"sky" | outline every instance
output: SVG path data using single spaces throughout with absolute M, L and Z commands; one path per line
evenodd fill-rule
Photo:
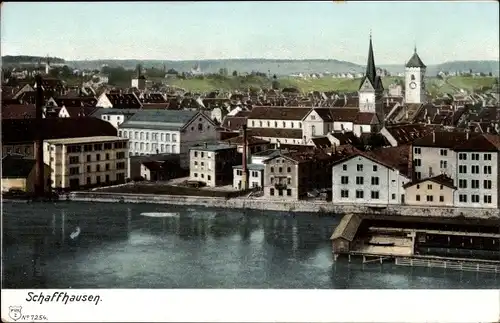
M 35 3 L 4 2 L 1 7 L 1 55 L 24 55 L 61 57 L 67 60 L 128 59 L 192 60 L 244 58 L 293 59 L 335 59 L 361 64 L 366 63 L 369 35 L 372 30 L 376 64 L 402 64 L 411 57 L 415 44 L 422 59 L 427 65 L 457 60 L 499 60 L 499 3 L 495 1 L 457 2 L 447 1 L 425 2 L 360 2 L 348 1 L 343 3 L 327 2 L 193 2 L 53 2 Z

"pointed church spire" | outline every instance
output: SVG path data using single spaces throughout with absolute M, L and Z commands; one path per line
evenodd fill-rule
M 365 76 L 369 79 L 373 86 L 375 86 L 376 76 L 376 68 L 374 58 L 373 48 L 372 41 L 372 34 L 370 29 L 369 51 L 368 54 L 368 58 Z

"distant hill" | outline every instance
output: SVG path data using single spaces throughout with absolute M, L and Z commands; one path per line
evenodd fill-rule
M 47 57 L 35 56 L 27 56 L 21 55 L 23 56 L 2 56 L 2 64 L 4 65 L 17 64 L 38 64 L 39 62 L 43 62 L 43 63 L 47 61 Z M 59 63 L 57 64 L 65 63 L 65 60 L 61 58 L 55 57 L 50 57 L 48 58 L 51 63 Z
M 241 59 L 199 60 L 172 61 L 166 60 L 101 60 L 67 61 L 61 58 L 54 57 L 49 59 L 55 63 L 64 63 L 70 66 L 81 69 L 100 69 L 104 64 L 113 67 L 121 66 L 127 69 L 135 69 L 139 63 L 146 68 L 153 67 L 163 69 L 174 69 L 180 72 L 188 72 L 198 63 L 203 73 L 216 73 L 222 68 L 226 68 L 230 74 L 235 70 L 242 73 L 260 72 L 274 74 L 281 76 L 299 73 L 323 73 L 327 72 L 334 73 L 359 72 L 364 72 L 365 67 L 361 65 L 350 62 L 332 59 L 328 60 L 314 59 L 301 60 Z M 429 65 L 427 68 L 427 75 L 434 76 L 440 71 L 467 71 L 471 69 L 475 72 L 487 73 L 492 72 L 495 77 L 499 75 L 499 61 L 453 61 L 435 65 Z M 45 61 L 46 57 L 24 56 L 3 56 L 3 64 L 36 63 Z M 400 73 L 404 72 L 404 64 L 391 64 L 389 65 L 379 65 L 378 67 L 385 69 L 394 74 Z

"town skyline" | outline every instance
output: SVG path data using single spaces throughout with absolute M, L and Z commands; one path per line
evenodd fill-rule
M 435 2 L 421 3 L 393 3 L 349 2 L 340 4 L 328 2 L 320 3 L 291 2 L 258 4 L 250 2 L 240 3 L 129 3 L 60 3 L 9 3 L 2 6 L 2 55 L 56 56 L 69 60 L 104 60 L 108 59 L 173 60 L 275 59 L 290 60 L 332 59 L 360 64 L 365 64 L 370 31 L 373 36 L 374 51 L 377 65 L 404 63 L 412 56 L 415 45 L 425 64 L 438 64 L 450 61 L 483 60 L 499 60 L 499 31 L 498 2 L 439 3 Z M 56 16 L 74 15 L 72 19 L 66 22 L 62 33 L 58 20 L 44 19 L 38 12 L 49 12 Z M 114 17 L 93 24 L 91 17 L 95 12 L 115 12 Z M 193 20 L 189 25 L 184 24 L 187 19 Z M 161 30 L 155 33 L 150 30 Z M 455 23 L 466 21 L 470 23 Z

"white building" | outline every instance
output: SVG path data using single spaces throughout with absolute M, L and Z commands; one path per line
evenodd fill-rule
M 119 125 L 119 137 L 130 138 L 130 154 L 136 156 L 140 155 L 145 156 L 164 153 L 180 154 L 181 167 L 185 168 L 189 168 L 189 147 L 199 144 L 216 141 L 217 137 L 216 126 L 214 122 L 206 115 L 198 111 L 176 110 L 154 110 L 141 110 L 136 113 L 126 121 Z
M 247 166 L 249 174 L 248 175 L 248 188 L 259 187 L 264 187 L 264 179 L 265 161 L 281 154 L 281 150 L 277 149 L 272 149 L 264 151 L 258 153 L 252 154 L 250 158 Z M 238 165 L 233 167 L 233 187 L 238 190 L 241 189 L 242 181 L 242 165 Z
M 311 108 L 287 107 L 263 107 L 259 106 L 252 109 L 247 119 L 247 124 L 249 135 L 269 141 L 271 143 L 275 144 L 279 143 L 284 144 L 305 145 L 302 129 L 302 120 L 309 112 Z
M 487 134 L 479 134 L 471 137 L 454 148 L 456 159 L 456 175 L 455 184 L 457 188 L 455 192 L 455 206 L 461 207 L 480 208 L 493 208 L 497 209 L 500 207 L 499 194 L 499 174 L 498 169 L 500 165 L 499 153 L 500 149 L 500 137 L 495 135 Z
M 100 108 L 95 111 L 92 115 L 92 117 L 98 118 L 108 122 L 113 125 L 117 130 L 120 125 L 131 117 L 140 110 L 138 109 L 116 109 Z
M 335 163 L 332 170 L 332 203 L 348 203 L 378 206 L 399 204 L 404 203 L 405 198 L 403 185 L 411 181 L 408 177 L 400 172 L 397 168 L 366 154 L 358 153 Z
M 405 104 L 419 104 L 426 103 L 427 99 L 426 100 L 425 77 L 426 67 L 420 58 L 415 47 L 414 54 L 406 64 L 405 73 Z

